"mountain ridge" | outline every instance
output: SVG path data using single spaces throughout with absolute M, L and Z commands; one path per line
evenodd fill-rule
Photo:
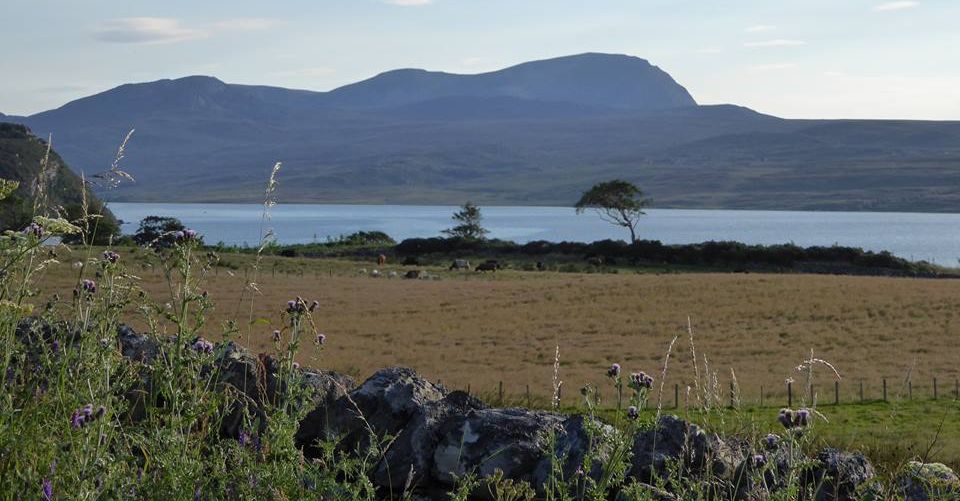
M 81 171 L 94 172 L 106 168 L 128 130 L 137 130 L 127 150 L 128 166 L 139 182 L 102 194 L 110 200 L 151 201 L 258 202 L 268 169 L 277 161 L 284 161 L 279 196 L 286 202 L 459 203 L 469 198 L 479 203 L 568 205 L 593 182 L 620 176 L 642 185 L 661 207 L 960 211 L 960 121 L 789 120 L 734 105 L 698 105 L 682 85 L 649 61 L 631 56 L 590 53 L 519 64 L 492 72 L 467 75 L 407 69 L 391 71 L 326 92 L 226 83 L 212 76 L 195 76 L 119 86 L 28 117 L 4 119 L 23 122 L 43 137 L 52 132 L 62 155 Z

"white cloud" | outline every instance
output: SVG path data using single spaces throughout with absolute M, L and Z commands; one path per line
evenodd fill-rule
M 797 67 L 797 63 L 784 62 L 779 63 L 774 63 L 755 65 L 748 66 L 748 69 L 752 71 L 776 71 L 794 68 Z
M 770 25 L 764 25 L 756 25 L 745 28 L 745 32 L 752 33 L 767 32 L 771 31 L 776 30 L 776 26 Z
M 695 51 L 697 54 L 718 54 L 723 52 L 723 49 L 718 47 L 704 47 L 706 48 L 702 48 Z
M 433 2 L 433 0 L 383 0 L 385 3 L 398 6 L 421 6 L 429 4 Z
M 903 0 L 901 1 L 893 1 L 880 4 L 875 6 L 873 10 L 880 11 L 895 11 L 909 9 L 919 6 L 920 2 L 919 1 Z
M 111 43 L 156 44 L 173 43 L 210 37 L 218 33 L 242 31 L 252 31 L 268 29 L 278 24 L 275 20 L 264 18 L 244 18 L 228 19 L 201 26 L 190 27 L 183 24 L 181 20 L 174 18 L 148 17 L 133 17 L 110 20 L 105 22 L 95 31 L 94 36 L 98 40 Z
M 172 18 L 142 17 L 134 17 L 111 20 L 104 23 L 96 32 L 95 37 L 99 40 L 106 42 L 119 43 L 173 43 L 182 41 L 207 37 L 210 34 L 202 30 L 188 28 L 182 25 L 180 20 Z
M 762 48 L 785 47 L 793 47 L 806 45 L 806 41 L 785 39 L 773 39 L 770 40 L 750 42 L 744 43 L 744 46 L 750 48 Z

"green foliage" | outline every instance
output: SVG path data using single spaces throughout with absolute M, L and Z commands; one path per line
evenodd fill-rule
M 603 220 L 629 230 L 631 242 L 637 242 L 636 229 L 640 216 L 644 215 L 643 208 L 650 204 L 650 200 L 645 198 L 643 193 L 638 187 L 631 183 L 623 180 L 614 180 L 598 183 L 582 194 L 581 198 L 576 202 L 575 207 L 578 214 L 588 209 L 594 209 Z
M 19 230 L 29 224 L 35 215 L 48 215 L 59 213 L 75 223 L 84 218 L 91 228 L 84 236 L 89 240 L 66 239 L 66 243 L 81 243 L 103 245 L 119 235 L 119 224 L 114 216 L 97 197 L 86 188 L 81 178 L 71 171 L 46 141 L 37 138 L 24 126 L 0 122 L 0 176 L 3 180 L 0 199 L 0 229 Z M 82 208 L 85 202 L 88 207 L 85 214 Z
M 468 241 L 480 241 L 484 240 L 488 230 L 481 225 L 482 218 L 479 207 L 468 201 L 462 206 L 461 210 L 455 213 L 452 218 L 457 224 L 453 227 L 449 229 L 443 230 L 443 233 L 451 237 Z

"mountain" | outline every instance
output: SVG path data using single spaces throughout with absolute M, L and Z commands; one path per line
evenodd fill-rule
M 123 162 L 138 182 L 100 193 L 111 200 L 154 201 L 255 202 L 261 197 L 269 170 L 276 161 L 283 161 L 278 195 L 281 202 L 446 203 L 569 205 L 596 181 L 619 177 L 635 181 L 651 194 L 659 207 L 960 211 L 960 122 L 869 120 L 786 120 L 734 105 L 702 106 L 666 73 L 643 59 L 623 55 L 584 54 L 527 63 L 488 73 L 464 75 L 409 69 L 392 71 L 327 92 L 229 84 L 212 77 L 197 76 L 121 86 L 42 113 L 15 118 L 43 137 L 50 133 L 62 154 L 78 169 L 93 173 L 107 169 L 127 131 L 136 129 Z
M 32 219 L 39 178 L 44 160 L 47 156 L 48 146 L 46 141 L 35 136 L 23 125 L 0 123 L 0 179 L 16 181 L 20 184 L 11 195 L 0 201 L 0 229 L 21 229 L 28 225 Z M 80 216 L 83 199 L 83 181 L 66 164 L 56 152 L 50 150 L 46 169 L 45 186 L 46 207 L 63 208 L 71 220 Z M 116 219 L 96 196 L 88 194 L 87 202 L 90 213 L 100 213 L 104 216 L 100 221 L 101 228 L 107 230 L 99 233 L 108 239 L 110 231 L 119 229 Z
M 386 72 L 367 80 L 339 88 L 329 93 L 330 103 L 334 106 L 368 108 L 378 108 L 406 105 L 440 98 L 459 97 L 489 98 L 500 97 L 546 102 L 576 103 L 581 105 L 621 110 L 646 110 L 696 106 L 695 99 L 666 73 L 645 60 L 629 56 L 592 53 L 525 63 L 498 71 L 474 75 L 461 75 L 415 69 L 405 69 Z

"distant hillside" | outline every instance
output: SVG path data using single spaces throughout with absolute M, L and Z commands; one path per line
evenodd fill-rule
M 498 71 L 476 75 L 462 75 L 413 69 L 405 69 L 386 72 L 364 81 L 339 88 L 328 94 L 329 104 L 340 107 L 375 108 L 392 107 L 450 97 L 469 97 L 480 98 L 503 97 L 543 102 L 576 103 L 581 105 L 618 110 L 653 110 L 695 106 L 696 102 L 684 88 L 678 84 L 666 73 L 643 59 L 628 56 L 604 54 L 584 54 L 575 56 L 525 63 Z
M 254 202 L 260 199 L 268 171 L 275 161 L 284 161 L 279 196 L 283 202 L 453 203 L 569 205 L 593 182 L 618 176 L 641 184 L 660 207 L 960 211 L 960 122 L 837 120 L 785 120 L 733 105 L 701 106 L 666 73 L 642 59 L 622 55 L 584 54 L 522 64 L 490 73 L 463 75 L 409 69 L 392 71 L 326 93 L 232 84 L 202 76 L 125 85 L 20 120 L 42 135 L 53 133 L 58 149 L 75 166 L 92 172 L 105 169 L 129 128 L 138 129 L 127 153 L 128 165 L 138 182 L 103 195 L 115 200 L 160 201 Z
M 22 229 L 32 221 L 34 200 L 36 195 L 37 180 L 41 172 L 41 166 L 47 150 L 47 142 L 33 135 L 23 124 L 0 123 L 0 179 L 19 181 L 19 187 L 12 195 L 0 202 L 0 229 Z M 51 151 L 47 170 L 46 185 L 47 206 L 63 208 L 71 219 L 79 217 L 82 200 L 82 182 L 79 176 L 70 170 L 62 159 L 55 151 Z M 90 194 L 88 201 L 91 213 L 104 213 L 103 227 L 115 228 L 117 223 L 114 217 L 94 195 Z

